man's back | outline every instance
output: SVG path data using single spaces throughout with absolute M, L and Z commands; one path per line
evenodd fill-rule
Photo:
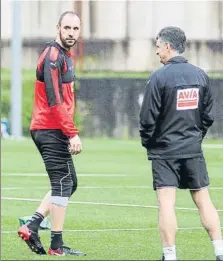
M 165 159 L 172 158 L 189 158 L 198 156 L 202 154 L 201 146 L 201 142 L 209 126 L 213 123 L 213 100 L 210 92 L 208 76 L 202 70 L 195 66 L 188 63 L 186 59 L 180 56 L 176 56 L 168 61 L 163 68 L 156 71 L 151 75 L 145 95 L 141 111 L 140 120 L 141 129 L 140 130 L 143 145 L 149 149 L 150 158 L 161 158 Z
M 208 76 L 200 69 L 188 63 L 186 59 L 181 56 L 184 52 L 186 48 L 186 36 L 184 31 L 178 27 L 169 26 L 160 30 L 156 38 L 156 53 L 159 57 L 161 62 L 164 66 L 152 74 L 147 84 L 144 98 L 140 114 L 140 133 L 142 144 L 146 148 L 150 160 L 152 160 L 152 166 L 153 188 L 157 191 L 158 209 L 158 220 L 161 240 L 163 248 L 162 252 L 163 260 L 178 260 L 176 246 L 177 219 L 175 211 L 176 195 L 176 189 L 189 189 L 194 202 L 198 208 L 203 227 L 205 228 L 213 244 L 216 258 L 216 260 L 223 260 L 223 242 L 221 233 L 220 222 L 217 212 L 211 201 L 208 189 L 210 183 L 204 155 L 202 155 L 201 143 L 209 128 L 213 122 L 213 100 L 210 89 Z

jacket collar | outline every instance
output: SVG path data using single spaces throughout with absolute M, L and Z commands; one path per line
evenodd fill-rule
M 187 59 L 182 56 L 176 56 L 168 60 L 165 64 L 165 65 L 169 64 L 178 63 L 186 63 L 189 61 Z

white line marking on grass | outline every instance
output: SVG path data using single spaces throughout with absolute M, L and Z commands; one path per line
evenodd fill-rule
M 149 186 L 78 186 L 78 189 L 150 189 L 153 187 Z M 0 189 L 5 190 L 17 190 L 26 189 L 26 187 L 3 187 Z M 34 187 L 30 187 L 29 185 L 29 189 L 49 189 L 51 188 L 46 186 Z
M 92 205 L 96 205 L 109 206 L 126 207 L 132 207 L 145 208 L 149 208 L 158 209 L 158 206 L 141 205 L 135 204 L 128 204 L 114 203 L 96 202 L 87 202 L 73 201 L 69 201 L 69 204 L 75 204 Z M 41 200 L 39 199 L 22 198 L 6 197 L 1 197 L 2 200 L 9 200 L 20 201 L 37 202 L 41 202 Z M 198 210 L 195 208 L 191 208 L 177 207 L 174 209 L 179 210 L 196 211 Z M 223 212 L 223 210 L 216 210 L 219 212 Z
M 20 190 L 27 189 L 27 187 L 2 187 L 1 190 Z M 29 189 L 41 189 L 39 190 L 44 189 L 50 189 L 50 187 L 45 187 L 47 186 L 43 187 L 45 186 L 41 187 L 30 187 L 29 185 Z
M 158 228 L 111 228 L 109 229 L 82 229 L 66 230 L 65 228 L 64 232 L 72 233 L 75 232 L 110 232 L 127 231 L 158 231 Z M 202 227 L 181 227 L 183 228 L 178 228 L 178 230 L 186 231 L 191 230 L 204 230 L 204 228 Z M 7 231 L 1 231 L 1 234 L 13 234 L 18 232 L 16 231 L 9 231 L 5 230 Z M 49 230 L 40 230 L 40 232 L 48 232 L 49 234 Z M 222 228 L 223 230 L 223 227 L 221 227 Z
M 207 148 L 221 149 L 223 148 L 223 144 L 203 144 L 202 147 Z
M 78 189 L 152 189 L 152 187 L 150 186 L 78 186 Z M 3 187 L 0 189 L 5 190 L 19 190 L 27 188 L 25 187 Z M 29 189 L 49 189 L 51 188 L 47 186 L 31 187 L 29 185 Z M 210 190 L 223 190 L 223 187 L 209 187 Z
M 90 174 L 77 174 L 78 177 L 83 177 L 81 176 L 88 177 L 131 177 L 138 176 L 140 175 L 135 175 L 119 174 L 101 174 L 94 173 Z M 2 173 L 1 177 L 2 176 L 14 176 L 23 177 L 21 176 L 26 177 L 48 177 L 48 174 L 42 173 Z
M 223 190 L 223 187 L 211 187 L 208 189 L 213 190 Z

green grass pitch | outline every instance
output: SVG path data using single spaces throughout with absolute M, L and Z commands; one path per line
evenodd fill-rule
M 65 225 L 64 240 L 66 244 L 78 250 L 86 252 L 87 257 L 63 257 L 63 260 L 159 260 L 161 256 L 161 248 L 157 223 L 157 207 L 156 195 L 152 188 L 151 163 L 147 160 L 145 151 L 141 146 L 139 140 L 83 139 L 83 152 L 79 155 L 74 157 L 75 166 L 78 174 L 78 189 L 71 199 L 72 203 L 68 207 Z M 30 251 L 17 235 L 17 230 L 19 226 L 18 217 L 33 214 L 39 203 L 34 201 L 8 200 L 3 198 L 10 198 L 41 199 L 48 190 L 49 186 L 48 176 L 39 174 L 46 173 L 41 159 L 32 141 L 28 139 L 24 141 L 2 141 L 2 175 L 1 179 L 2 211 L 1 260 L 37 260 L 41 258 Z M 177 209 L 178 226 L 183 229 L 177 232 L 177 255 L 179 260 L 215 260 L 212 245 L 206 233 L 201 227 L 199 216 L 191 199 L 188 191 L 177 191 L 177 207 L 190 209 Z M 219 141 L 205 141 L 209 146 L 204 148 L 211 184 L 210 194 L 215 205 L 219 210 L 223 211 L 223 140 Z M 46 251 L 50 242 L 50 231 L 41 231 L 40 235 Z M 59 260 L 62 258 L 42 256 L 41 260 Z M 222 144 L 221 148 L 211 148 L 210 144 Z M 221 221 L 223 227 L 223 212 L 219 212 Z

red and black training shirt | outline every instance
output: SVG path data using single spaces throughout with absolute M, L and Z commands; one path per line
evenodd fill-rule
M 34 105 L 31 123 L 30 130 L 51 129 L 59 129 L 69 138 L 71 138 L 78 134 L 78 130 L 75 126 L 73 121 L 75 106 L 74 94 L 73 90 L 74 80 L 75 79 L 73 63 L 69 52 L 63 48 L 56 42 L 52 40 L 52 42 L 47 43 L 38 60 L 36 72 L 35 94 L 34 99 Z

